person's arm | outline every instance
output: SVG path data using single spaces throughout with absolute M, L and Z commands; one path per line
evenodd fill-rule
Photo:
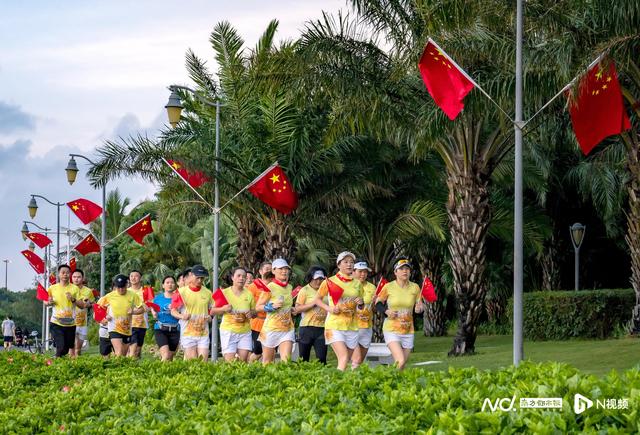
M 424 303 L 423 303 L 420 290 L 419 289 L 416 298 L 415 305 L 414 309 L 415 313 L 422 313 L 424 310 Z
M 259 298 L 258 302 L 256 305 L 256 311 L 261 312 L 273 312 L 276 308 L 273 302 L 270 301 L 271 297 L 271 293 L 269 292 L 263 291 Z
M 295 308 L 297 313 L 301 313 L 306 312 L 315 307 L 316 306 L 315 301 L 316 300 L 312 300 L 308 303 L 305 303 L 307 298 L 306 292 L 301 292 L 296 299 L 296 301 Z
M 227 304 L 223 306 L 218 308 L 214 306 L 209 310 L 210 315 L 221 315 L 229 312 L 232 311 L 232 306 L 229 304 Z
M 324 310 L 328 313 L 339 314 L 340 312 L 340 307 L 337 305 L 333 307 L 323 302 L 323 298 L 328 295 L 328 287 L 326 281 L 322 283 L 314 300 L 313 303 Z

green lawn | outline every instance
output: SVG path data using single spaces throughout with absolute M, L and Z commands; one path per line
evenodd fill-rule
M 636 338 L 620 338 L 622 339 L 552 341 L 540 342 L 524 341 L 524 358 L 536 362 L 553 361 L 567 363 L 587 373 L 602 375 L 613 369 L 620 371 L 634 367 L 638 364 L 640 352 L 640 341 Z M 419 366 L 429 370 L 444 370 L 450 367 L 475 367 L 479 369 L 495 369 L 513 364 L 512 336 L 487 335 L 479 336 L 476 342 L 476 355 L 452 358 L 447 356 L 453 340 L 453 336 L 432 338 L 416 335 L 416 347 L 410 358 L 409 367 L 416 363 L 426 361 L 442 361 L 438 364 Z

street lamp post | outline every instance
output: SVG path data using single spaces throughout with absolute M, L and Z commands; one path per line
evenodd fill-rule
M 102 187 L 102 205 L 101 228 L 100 255 L 100 297 L 104 296 L 105 292 L 106 259 L 105 257 L 106 235 L 106 182 Z M 66 169 L 67 179 L 70 185 L 71 185 L 75 182 L 78 170 L 75 158 L 76 157 L 84 159 L 92 165 L 95 166 L 94 162 L 85 156 L 80 154 L 69 154 L 71 158 Z
M 582 243 L 584 239 L 584 235 L 586 231 L 586 226 L 579 223 L 574 223 L 570 228 L 570 232 L 572 244 L 574 248 L 575 259 L 574 260 L 574 273 L 575 291 L 579 291 L 579 251 Z
M 37 212 L 38 206 L 35 198 L 40 198 L 44 200 L 50 204 L 57 207 L 57 218 L 56 241 L 56 250 L 57 248 L 56 257 L 56 264 L 58 265 L 60 262 L 59 255 L 60 257 L 60 207 L 66 204 L 63 203 L 53 202 L 41 195 L 31 194 L 31 199 L 28 206 L 29 214 L 31 218 L 35 218 Z
M 183 108 L 180 97 L 176 90 L 181 89 L 189 92 L 196 96 L 200 101 L 216 109 L 215 140 L 215 166 L 214 189 L 214 229 L 213 252 L 213 268 L 212 287 L 214 291 L 218 288 L 219 264 L 219 187 L 218 181 L 220 149 L 220 112 L 221 104 L 219 100 L 213 101 L 198 94 L 195 90 L 185 86 L 180 86 L 174 85 L 170 87 L 171 93 L 168 102 L 165 107 L 167 110 L 169 121 L 172 127 L 176 126 L 180 119 L 181 112 Z M 217 361 L 218 345 L 218 331 L 217 316 L 214 316 L 212 323 L 211 334 L 211 355 L 212 361 Z
M 8 264 L 12 262 L 10 261 L 12 260 L 6 259 L 1 260 L 5 263 L 5 290 L 8 290 Z

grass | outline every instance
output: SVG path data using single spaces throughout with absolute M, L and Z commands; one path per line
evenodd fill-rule
M 623 371 L 638 365 L 638 352 L 640 344 L 637 338 L 627 338 L 600 340 L 579 340 L 532 342 L 534 341 L 524 341 L 524 355 L 525 359 L 536 362 L 555 361 L 569 364 L 587 373 L 601 376 L 612 370 Z M 441 361 L 441 363 L 424 366 L 419 366 L 427 370 L 445 370 L 449 367 L 475 367 L 482 370 L 492 370 L 511 365 L 513 360 L 513 348 L 512 335 L 488 335 L 478 336 L 476 343 L 476 354 L 471 356 L 457 357 L 448 357 L 447 353 L 452 345 L 453 336 L 432 338 L 416 335 L 416 347 L 409 360 L 409 366 L 424 361 Z

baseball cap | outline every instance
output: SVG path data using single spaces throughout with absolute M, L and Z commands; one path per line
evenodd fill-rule
M 288 263 L 285 259 L 281 258 L 279 258 L 272 261 L 272 269 L 283 268 L 290 268 L 289 264 Z
M 322 270 L 316 270 L 313 275 L 312 278 L 313 279 L 322 279 L 327 278 Z
M 359 261 L 355 263 L 354 268 L 356 270 L 367 270 L 370 272 L 371 272 L 371 268 L 369 268 L 368 263 L 365 261 Z
M 356 257 L 353 253 L 352 253 L 348 251 L 344 251 L 337 255 L 336 264 L 339 264 L 343 259 L 347 257 L 351 257 L 354 261 L 355 263 Z
M 125 288 L 127 287 L 128 279 L 125 275 L 119 274 L 114 277 L 113 282 L 113 287 L 118 288 Z
M 406 266 L 410 268 L 411 269 L 413 269 L 413 267 L 411 263 L 408 259 L 400 259 L 395 263 L 394 267 L 394 271 L 398 269 L 399 268 Z
M 209 274 L 205 267 L 201 265 L 195 265 L 191 268 L 191 272 L 194 276 L 199 277 L 205 277 L 209 276 Z

